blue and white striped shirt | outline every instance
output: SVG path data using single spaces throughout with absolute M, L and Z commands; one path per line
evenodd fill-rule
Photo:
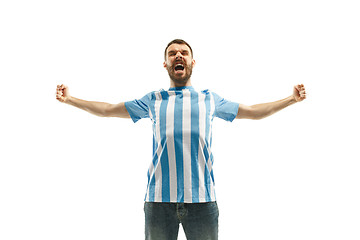
M 214 186 L 213 163 L 213 156 L 211 151 L 212 137 L 212 123 L 214 117 L 218 117 L 228 121 L 233 121 L 237 114 L 239 104 L 225 100 L 213 92 L 206 90 L 199 92 L 195 91 L 193 87 L 178 87 L 176 88 L 171 88 L 167 91 L 163 90 L 152 92 L 137 100 L 126 102 L 125 106 L 133 121 L 136 122 L 142 118 L 150 118 L 153 123 L 153 159 L 148 171 L 148 183 L 145 201 L 150 202 L 176 202 L 195 203 L 216 201 Z

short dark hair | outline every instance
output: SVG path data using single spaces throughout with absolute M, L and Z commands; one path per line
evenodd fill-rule
M 187 45 L 190 49 L 192 58 L 193 56 L 193 52 L 191 46 L 185 41 L 181 39 L 175 39 L 171 41 L 167 46 L 165 50 L 164 57 L 166 60 L 166 55 L 167 49 L 168 49 L 170 45 L 175 44 L 183 44 Z

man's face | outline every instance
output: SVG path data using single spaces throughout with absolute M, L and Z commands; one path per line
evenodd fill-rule
M 192 59 L 190 48 L 185 44 L 173 44 L 168 47 L 166 54 L 166 61 L 164 62 L 164 66 L 167 70 L 170 77 L 174 82 L 182 85 L 186 83 L 190 78 L 192 73 L 192 69 L 195 64 L 195 60 Z

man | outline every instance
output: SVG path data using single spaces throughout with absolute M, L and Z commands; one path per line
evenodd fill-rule
M 231 122 L 235 119 L 260 119 L 268 116 L 290 105 L 305 99 L 306 93 L 303 85 L 296 85 L 291 96 L 276 102 L 247 106 L 229 101 L 208 90 L 198 92 L 192 87 L 191 80 L 192 70 L 195 65 L 193 57 L 193 52 L 189 44 L 182 40 L 176 39 L 169 43 L 165 50 L 165 59 L 163 66 L 167 69 L 170 79 L 170 88 L 166 90 L 154 91 L 137 100 L 115 104 L 87 101 L 75 98 L 69 95 L 67 86 L 58 85 L 56 98 L 60 101 L 72 105 L 96 115 L 106 117 L 113 117 L 130 118 L 135 122 L 142 118 L 151 118 L 153 125 L 153 158 L 148 173 L 148 185 L 144 203 L 145 219 L 145 231 L 146 239 L 165 240 L 177 239 L 179 226 L 181 222 L 188 240 L 201 240 L 218 239 L 218 210 L 214 188 L 213 163 L 213 156 L 211 150 L 212 127 L 213 117 L 218 117 Z

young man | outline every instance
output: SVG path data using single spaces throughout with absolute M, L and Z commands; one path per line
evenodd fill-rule
M 60 101 L 74 106 L 99 116 L 112 117 L 130 118 L 135 122 L 142 118 L 151 118 L 153 125 L 153 156 L 151 165 L 148 172 L 148 185 L 144 204 L 145 218 L 145 231 L 146 239 L 167 240 L 177 239 L 179 224 L 182 224 L 188 240 L 202 240 L 217 239 L 218 233 L 218 210 L 214 188 L 213 166 L 213 156 L 211 150 L 212 127 L 213 117 L 218 117 L 231 122 L 236 118 L 259 119 L 266 117 L 288 106 L 306 99 L 306 93 L 303 85 L 296 85 L 291 96 L 275 102 L 248 106 L 225 100 L 213 92 L 206 90 L 196 92 L 191 83 L 192 70 L 195 65 L 192 49 L 189 44 L 182 40 L 176 39 L 169 43 L 165 50 L 165 60 L 163 64 L 167 70 L 170 78 L 170 87 L 167 91 L 163 90 L 151 92 L 137 100 L 115 104 L 87 101 L 75 98 L 69 95 L 68 88 L 63 85 L 57 86 L 56 98 Z

